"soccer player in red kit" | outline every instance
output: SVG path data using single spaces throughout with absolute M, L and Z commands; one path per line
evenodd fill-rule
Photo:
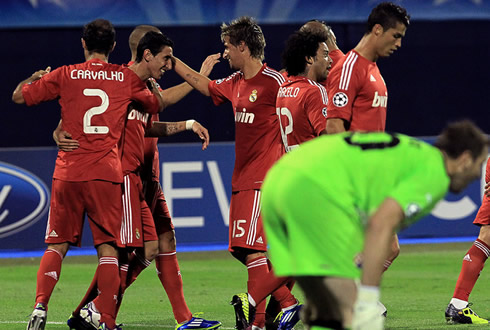
M 368 19 L 366 32 L 357 46 L 335 65 L 331 71 L 327 83 L 327 89 L 330 102 L 328 107 L 327 124 L 327 132 L 334 133 L 350 130 L 355 131 L 385 131 L 387 102 L 388 98 L 387 88 L 378 68 L 376 62 L 379 57 L 387 57 L 401 47 L 401 40 L 404 36 L 409 23 L 409 16 L 405 9 L 392 3 L 382 3 L 373 9 Z
M 276 110 L 280 120 L 281 134 L 286 153 L 295 148 L 300 144 L 320 135 L 326 133 L 326 120 L 328 99 L 326 90 L 319 82 L 325 81 L 332 62 L 329 56 L 329 50 L 323 39 L 317 35 L 305 32 L 295 32 L 288 40 L 282 56 L 283 60 L 283 65 L 288 73 L 288 78 L 281 86 L 278 93 L 276 103 Z
M 122 213 L 121 196 L 122 170 L 117 144 L 123 131 L 127 108 L 132 100 L 139 102 L 149 112 L 156 113 L 164 107 L 159 90 L 152 93 L 147 89 L 145 84 L 135 72 L 127 68 L 107 63 L 109 54 L 114 48 L 115 32 L 111 22 L 99 19 L 85 25 L 82 40 L 86 62 L 59 68 L 51 72 L 49 68 L 35 73 L 16 87 L 12 98 L 15 103 L 33 105 L 59 97 L 64 128 L 70 131 L 79 143 L 79 148 L 72 152 L 59 151 L 53 176 L 52 195 L 45 240 L 48 246 L 41 260 L 37 278 L 36 304 L 27 329 L 45 329 L 48 302 L 60 274 L 62 261 L 71 245 L 80 245 L 84 215 L 87 213 L 99 259 L 97 281 L 100 292 L 100 303 L 101 323 L 108 328 L 115 328 L 115 298 L 119 289 L 119 276 L 117 247 Z M 152 60 L 152 65 L 159 65 Z
M 462 266 L 455 288 L 452 299 L 450 301 L 445 312 L 446 321 L 450 324 L 488 324 L 488 320 L 480 317 L 470 308 L 468 303 L 469 297 L 478 278 L 490 254 L 490 197 L 487 191 L 482 201 L 482 204 L 473 222 L 476 225 L 480 227 L 478 238 L 474 242 L 463 258 Z M 485 178 L 487 184 L 486 191 L 490 180 L 490 159 L 487 160 Z
M 260 215 L 260 188 L 267 171 L 281 156 L 283 148 L 280 136 L 278 120 L 275 109 L 276 96 L 280 85 L 285 81 L 283 76 L 263 63 L 265 40 L 261 28 L 249 17 L 243 17 L 221 26 L 221 38 L 224 44 L 223 58 L 228 60 L 231 68 L 237 71 L 227 78 L 213 81 L 191 69 L 176 57 L 174 70 L 198 91 L 207 96 L 211 96 L 216 105 L 231 101 L 235 118 L 235 164 L 232 180 L 232 193 L 230 207 L 229 236 L 229 250 L 235 258 L 247 266 L 248 272 L 247 289 L 253 295 L 261 295 L 255 292 L 258 288 L 268 285 L 263 292 L 271 292 L 271 288 L 277 288 L 277 278 L 270 272 L 266 255 L 267 244 Z M 263 328 L 265 324 L 265 300 L 259 304 L 249 300 L 246 293 L 232 297 L 237 320 L 237 329 L 243 329 L 248 327 Z M 273 294 L 285 312 L 282 316 L 297 322 L 298 318 L 288 318 L 298 314 L 299 308 L 297 301 L 286 286 L 281 285 Z M 256 308 L 256 319 L 252 317 Z
M 410 17 L 404 8 L 390 2 L 384 2 L 377 5 L 371 12 L 367 21 L 366 32 L 354 49 L 349 52 L 332 69 L 327 80 L 327 89 L 329 101 L 327 108 L 327 133 L 332 134 L 347 131 L 385 131 L 388 92 L 385 82 L 376 64 L 377 60 L 381 57 L 388 57 L 401 46 L 401 41 L 405 34 L 409 24 Z M 399 255 L 400 249 L 397 235 L 394 234 L 390 255 L 385 261 L 384 270 L 387 270 L 393 261 Z M 384 306 L 379 306 L 385 311 Z
M 172 305 L 175 317 L 180 329 L 213 329 L 219 327 L 221 323 L 192 316 L 185 302 L 180 274 L 175 252 L 175 239 L 172 222 L 161 189 L 156 190 L 155 182 L 148 182 L 148 170 L 156 169 L 156 184 L 160 189 L 158 151 L 156 147 L 158 138 L 145 138 L 145 136 L 159 137 L 172 135 L 185 130 L 193 130 L 203 141 L 203 150 L 207 148 L 209 141 L 209 135 L 206 129 L 194 120 L 178 122 L 159 122 L 157 113 L 153 117 L 133 106 L 128 115 L 124 138 L 120 141 L 124 176 L 123 215 L 123 225 L 121 229 L 122 242 L 127 247 L 141 247 L 144 240 L 144 249 L 136 249 L 130 255 L 130 259 L 120 265 L 121 283 L 121 292 L 123 292 L 151 262 L 159 252 L 159 245 L 173 243 L 173 249 L 161 257 L 165 262 L 159 264 L 159 277 L 164 279 L 163 283 Z M 149 78 L 142 60 L 151 54 L 156 54 L 161 51 L 168 55 L 172 52 L 172 42 L 155 27 L 146 25 L 136 27 L 129 40 L 133 60 L 128 64 L 137 71 L 142 71 L 144 78 Z M 94 315 L 98 310 L 92 306 L 98 303 L 96 282 L 93 281 L 82 301 L 68 321 L 68 325 L 75 328 L 80 327 L 80 323 L 91 323 L 98 328 L 97 317 L 83 321 L 83 317 L 89 314 Z M 184 83 L 162 92 L 164 104 L 168 106 L 177 102 L 193 89 L 189 84 Z M 67 139 L 68 132 L 61 132 L 61 122 L 54 134 L 55 140 L 60 148 L 70 150 L 77 147 L 77 141 Z M 201 71 L 208 75 L 217 60 L 216 55 L 211 55 L 204 61 Z M 164 70 L 171 70 L 172 64 L 168 62 Z M 149 209 L 144 195 L 148 196 Z M 166 240 L 161 239 L 162 231 Z M 140 174 L 145 179 L 141 183 Z M 157 236 L 155 224 L 159 231 Z M 173 239 L 170 240 L 169 229 Z M 156 158 L 152 157 L 156 151 Z

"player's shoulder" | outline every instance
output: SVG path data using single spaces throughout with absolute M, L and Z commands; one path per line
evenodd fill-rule
M 276 70 L 266 65 L 265 63 L 262 69 L 259 73 L 263 79 L 269 80 L 273 83 L 276 83 L 278 87 L 282 85 L 286 80 L 286 79 L 283 74 L 282 74 Z
M 219 85 L 223 83 L 234 83 L 242 79 L 243 77 L 243 73 L 240 71 L 235 71 L 227 77 L 225 78 L 218 79 L 213 81 L 216 85 Z

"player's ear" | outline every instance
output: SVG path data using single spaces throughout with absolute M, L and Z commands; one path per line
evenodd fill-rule
M 457 166 L 458 172 L 463 172 L 467 170 L 471 167 L 473 163 L 473 159 L 470 151 L 469 150 L 465 150 L 458 158 L 457 156 Z
M 312 65 L 314 61 L 313 58 L 314 57 L 309 56 L 305 56 L 305 60 L 307 64 Z
M 86 49 L 86 44 L 84 39 L 82 38 L 81 37 L 82 48 L 85 49 Z
M 246 46 L 245 42 L 244 41 L 240 41 L 238 45 L 238 50 L 239 48 L 240 52 L 243 52 L 245 50 Z
M 379 24 L 375 24 L 372 29 L 372 33 L 373 32 L 375 36 L 380 36 L 384 31 L 383 27 Z
M 143 57 L 146 62 L 149 62 L 150 60 L 152 55 L 150 50 L 149 49 L 145 49 L 144 52 Z

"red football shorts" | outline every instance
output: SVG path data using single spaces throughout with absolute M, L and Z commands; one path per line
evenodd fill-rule
M 239 247 L 255 250 L 263 252 L 267 251 L 267 245 L 263 228 L 262 219 L 260 215 L 260 204 L 261 190 L 246 190 L 232 193 L 230 204 L 229 241 L 229 251 L 234 251 L 234 248 Z
M 155 180 L 149 180 L 144 182 L 145 194 L 145 198 L 150 210 L 153 215 L 153 219 L 155 224 L 157 234 L 160 235 L 166 232 L 174 230 L 174 226 L 172 222 L 171 218 L 165 198 L 159 182 Z
M 121 196 L 122 192 L 120 183 L 96 180 L 92 181 L 75 182 L 58 180 L 53 178 L 52 183 L 51 200 L 45 239 L 45 243 L 52 244 L 68 242 L 73 245 L 80 246 L 81 242 L 84 219 L 86 214 L 89 220 L 89 224 L 93 235 L 94 247 L 104 243 L 117 243 L 121 224 L 122 210 Z
M 477 225 L 489 225 L 490 223 L 490 198 L 486 196 L 484 196 L 481 207 L 480 208 L 473 223 Z M 487 184 L 490 180 L 490 157 L 487 161 L 486 168 L 485 181 Z
M 158 240 L 156 233 L 155 227 L 151 213 L 144 199 L 141 180 L 138 174 L 130 173 L 124 176 L 122 204 L 123 204 L 123 210 L 122 223 L 120 229 L 120 241 L 121 245 L 129 247 L 143 247 L 143 242 L 146 241 Z

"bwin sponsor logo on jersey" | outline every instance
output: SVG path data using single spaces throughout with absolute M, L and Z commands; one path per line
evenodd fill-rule
M 49 191 L 45 184 L 35 175 L 21 168 L 16 167 L 10 164 L 0 162 L 0 238 L 12 235 L 30 226 L 40 219 L 46 212 L 48 208 L 49 196 Z
M 237 111 L 236 110 L 235 117 L 235 122 L 243 123 L 247 123 L 252 124 L 254 120 L 255 114 L 253 113 L 248 113 L 244 107 L 242 111 L 243 112 Z
M 382 96 L 378 95 L 378 92 L 376 91 L 373 99 L 372 106 L 373 107 L 387 107 L 387 102 L 388 96 Z
M 129 113 L 128 118 L 128 120 L 132 120 L 136 119 L 141 121 L 145 123 L 149 121 L 148 120 L 149 115 L 150 114 L 141 112 L 135 109 L 134 109 Z

